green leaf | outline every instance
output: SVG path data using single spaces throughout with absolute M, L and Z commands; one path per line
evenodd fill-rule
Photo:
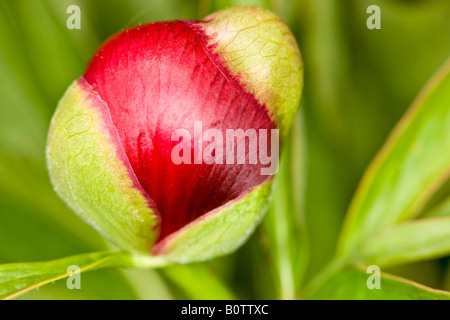
M 405 279 L 390 275 L 382 272 L 380 280 L 380 289 L 369 289 L 367 284 L 369 277 L 373 276 L 373 273 L 367 273 L 362 269 L 349 266 L 332 275 L 324 285 L 317 291 L 307 298 L 321 300 L 325 299 L 334 300 L 426 300 L 450 300 L 450 293 L 430 288 Z
M 340 254 L 352 252 L 367 239 L 379 231 L 398 222 L 412 217 L 417 213 L 437 188 L 449 177 L 450 171 L 450 59 L 444 65 L 427 84 L 418 96 L 412 106 L 393 131 L 384 146 L 366 171 L 350 206 L 341 236 L 339 247 Z
M 82 273 L 80 278 L 81 282 L 80 284 L 81 290 L 69 290 L 65 279 L 52 282 L 36 288 L 14 298 L 18 300 L 131 300 L 142 299 L 140 294 L 130 282 L 128 277 L 124 275 L 121 269 L 105 268 Z M 153 283 L 149 282 L 146 285 L 155 288 Z M 73 278 L 68 282 L 73 283 Z M 151 270 L 145 270 L 146 273 Z M 156 291 L 160 288 L 156 287 Z M 145 271 L 137 270 L 143 272 Z
M 46 262 L 16 263 L 0 265 L 0 299 L 10 299 L 45 284 L 70 276 L 73 273 L 67 273 L 68 267 L 74 265 L 79 267 L 81 272 L 109 267 L 160 267 L 168 264 L 167 261 L 157 257 L 141 256 L 132 255 L 126 252 L 93 252 L 95 253 L 82 254 Z
M 402 223 L 391 228 L 383 231 L 368 241 L 363 248 L 363 256 L 362 260 L 367 264 L 376 264 L 382 266 L 388 266 L 428 259 L 444 256 L 450 253 L 450 217 L 438 217 Z
M 430 212 L 426 213 L 426 217 L 435 217 L 446 216 L 450 216 L 450 197 L 449 197 L 442 202 L 436 207 L 431 210 Z

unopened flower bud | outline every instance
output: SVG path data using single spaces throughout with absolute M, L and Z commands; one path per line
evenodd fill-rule
M 302 66 L 299 49 L 287 26 L 271 12 L 255 7 L 236 7 L 215 13 L 201 21 L 156 22 L 127 29 L 113 36 L 102 45 L 89 64 L 85 73 L 70 86 L 60 101 L 51 123 L 47 149 L 47 161 L 52 182 L 57 192 L 75 212 L 120 247 L 126 250 L 163 256 L 170 260 L 184 262 L 206 259 L 231 252 L 244 242 L 261 219 L 267 204 L 274 173 L 278 164 L 279 140 L 285 136 L 299 105 L 302 83 Z

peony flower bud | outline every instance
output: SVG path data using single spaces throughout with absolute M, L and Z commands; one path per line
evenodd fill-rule
M 231 252 L 243 243 L 261 219 L 268 202 L 273 175 L 276 171 L 279 140 L 285 136 L 299 105 L 302 83 L 302 66 L 299 49 L 287 26 L 271 12 L 255 7 L 236 7 L 215 13 L 201 21 L 177 21 L 146 24 L 125 30 L 113 36 L 102 45 L 89 64 L 85 73 L 70 86 L 60 101 L 51 123 L 47 148 L 47 159 L 51 180 L 57 192 L 73 210 L 105 236 L 126 250 L 161 256 L 179 262 L 202 260 Z

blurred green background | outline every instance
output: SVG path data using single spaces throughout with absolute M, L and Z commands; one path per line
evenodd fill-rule
M 92 229 L 71 212 L 52 190 L 45 165 L 45 149 L 47 130 L 58 100 L 69 85 L 83 73 L 87 63 L 98 47 L 107 37 L 128 26 L 154 21 L 180 19 L 200 19 L 209 13 L 225 7 L 244 4 L 258 5 L 274 11 L 287 23 L 296 36 L 303 55 L 305 82 L 301 107 L 292 132 L 290 143 L 283 156 L 272 207 L 257 231 L 245 245 L 232 255 L 201 264 L 172 267 L 164 270 L 99 270 L 82 275 L 82 290 L 67 290 L 64 280 L 48 285 L 23 296 L 28 299 L 121 299 L 224 298 L 231 297 L 253 299 L 293 298 L 299 287 L 313 277 L 332 257 L 345 213 L 363 172 L 420 89 L 450 54 L 450 2 L 446 0 L 302 0 L 242 1 L 132 0 L 128 1 L 108 0 L 0 0 L 0 263 L 48 260 L 112 247 Z M 388 271 L 436 288 L 450 290 L 450 270 L 448 257 L 393 268 Z M 81 30 L 68 30 L 66 8 L 73 3 L 81 7 Z M 381 30 L 368 30 L 366 8 L 373 3 L 381 7 Z M 432 200 L 429 207 L 450 195 L 448 182 Z

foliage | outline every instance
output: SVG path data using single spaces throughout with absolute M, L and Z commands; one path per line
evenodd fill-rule
M 38 299 L 105 299 L 168 298 L 217 299 L 240 298 L 382 299 L 448 299 L 448 293 L 434 290 L 398 277 L 404 276 L 437 289 L 450 290 L 449 242 L 450 188 L 450 62 L 443 63 L 450 55 L 450 5 L 448 1 L 354 0 L 281 0 L 153 1 L 135 0 L 131 1 L 8 0 L 0 2 L 0 214 L 0 272 L 0 297 L 6 297 L 67 276 L 65 268 L 69 262 L 93 271 L 82 275 L 82 290 L 68 290 L 62 280 L 20 297 Z M 271 9 L 284 19 L 296 35 L 302 52 L 305 69 L 305 86 L 302 104 L 284 151 L 271 206 L 258 230 L 244 246 L 232 255 L 207 262 L 150 269 L 164 264 L 117 251 L 70 211 L 52 190 L 45 165 L 44 151 L 50 119 L 63 92 L 83 71 L 87 62 L 103 40 L 120 29 L 143 22 L 178 19 L 198 19 L 227 5 L 254 4 Z M 381 290 L 367 290 L 365 266 L 377 264 L 382 268 Z M 66 28 L 67 6 L 78 4 L 82 11 L 82 30 L 70 30 Z M 381 8 L 381 30 L 368 30 L 366 8 L 373 3 Z M 126 269 L 137 266 L 145 270 L 133 271 Z M 17 261 L 47 261 L 23 264 Z M 386 274 L 384 270 L 396 273 L 396 277 Z

